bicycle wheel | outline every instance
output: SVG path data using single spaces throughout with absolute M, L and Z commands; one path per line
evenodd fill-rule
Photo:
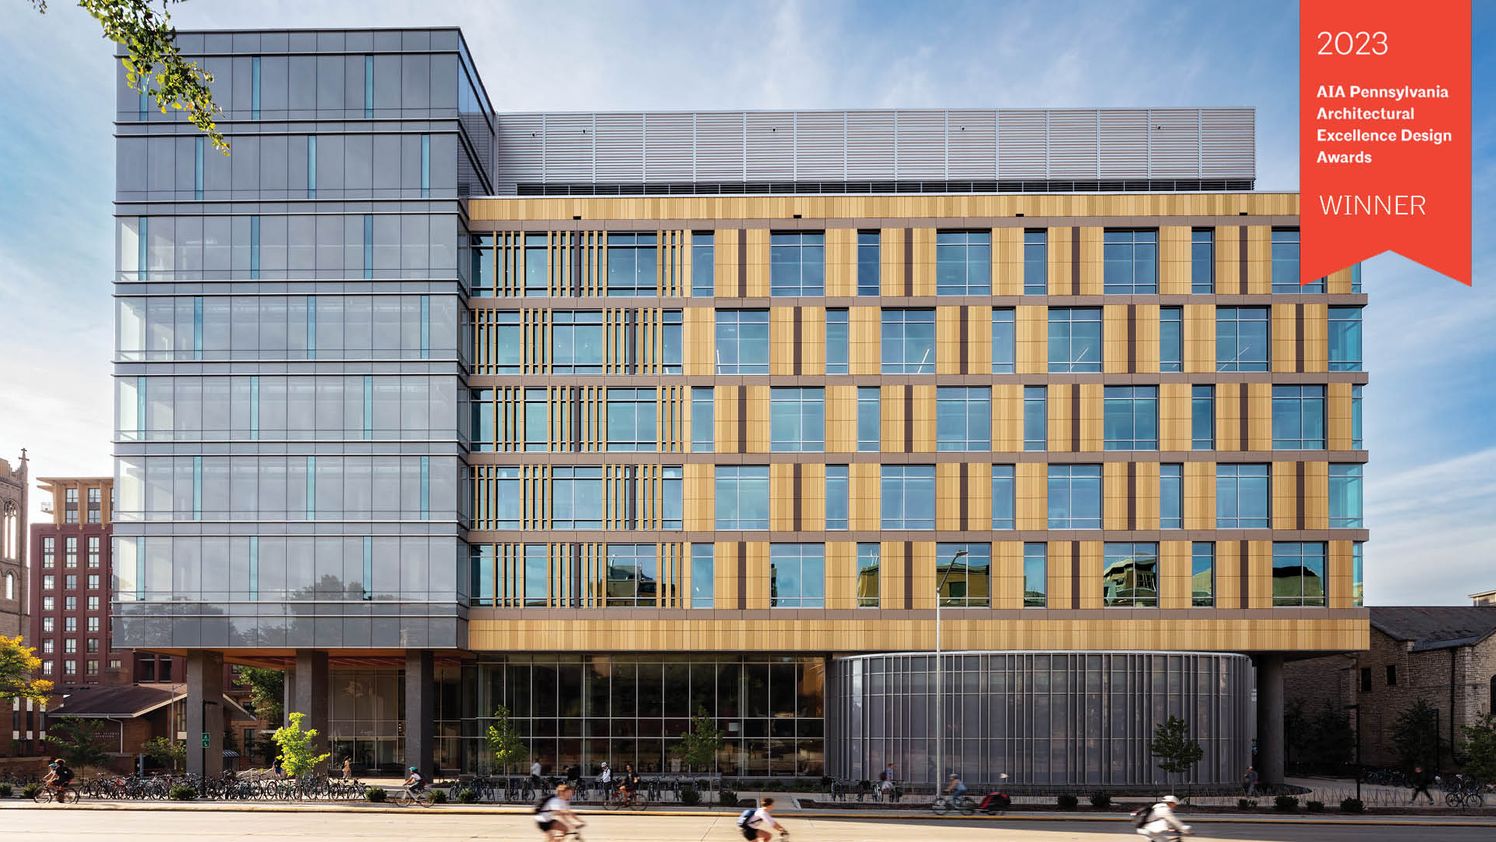
M 943 815 L 949 810 L 950 806 L 944 798 L 937 798 L 931 803 L 930 807 L 931 811 L 937 815 Z
M 52 803 L 53 798 L 53 793 L 49 788 L 43 787 L 36 792 L 33 796 L 33 802 L 40 804 Z
M 68 788 L 61 792 L 60 797 L 61 803 L 70 804 L 78 804 L 81 798 L 80 794 L 76 789 Z
M 1468 807 L 1479 808 L 1483 806 L 1484 802 L 1484 796 L 1479 792 L 1470 792 L 1465 799 L 1464 806 Z
M 420 806 L 427 808 L 431 807 L 435 802 L 435 797 L 434 792 L 428 790 L 421 793 L 416 799 L 416 803 Z
M 631 809 L 638 811 L 642 811 L 646 809 L 648 805 L 647 799 L 635 797 L 630 799 L 627 806 Z
M 1461 798 L 1460 794 L 1456 792 L 1450 792 L 1446 794 L 1445 799 L 1447 806 L 1454 807 L 1460 806 Z

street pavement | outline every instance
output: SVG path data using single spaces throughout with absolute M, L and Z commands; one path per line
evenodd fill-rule
M 532 816 L 514 813 L 481 815 L 445 813 L 442 807 L 388 813 L 350 809 L 338 812 L 235 812 L 219 810 L 122 810 L 16 806 L 0 809 L 0 825 L 5 839 L 118 840 L 134 837 L 185 842 L 222 842 L 226 840 L 314 839 L 323 842 L 364 842 L 368 840 L 539 840 Z M 1046 842 L 1138 839 L 1125 817 L 1110 821 L 963 820 L 826 818 L 786 815 L 792 842 L 879 842 L 927 837 L 949 842 L 976 840 L 1030 840 Z M 1269 820 L 1252 823 L 1193 819 L 1198 839 L 1228 839 L 1255 842 L 1377 842 L 1417 838 L 1422 842 L 1490 842 L 1496 835 L 1490 819 L 1482 826 L 1445 820 L 1375 824 L 1365 821 L 1344 824 L 1303 820 L 1293 823 Z M 584 836 L 587 842 L 725 842 L 742 838 L 727 815 L 668 816 L 644 814 L 590 814 Z

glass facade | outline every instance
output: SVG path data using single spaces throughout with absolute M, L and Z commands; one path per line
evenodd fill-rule
M 943 733 L 934 732 L 934 654 L 902 653 L 835 658 L 830 661 L 827 773 L 839 779 L 874 779 L 887 763 L 894 762 L 901 780 L 928 785 L 956 770 L 975 793 L 1006 775 L 1013 785 L 1155 786 L 1161 776 L 1147 750 L 1152 731 L 1137 724 L 1176 715 L 1187 720 L 1205 754 L 1187 776 L 1192 784 L 1235 784 L 1250 761 L 1248 736 L 1251 732 L 1251 668 L 1247 656 L 1230 654 L 1062 652 L 962 652 L 943 656 Z M 936 740 L 942 740 L 944 771 L 936 768 Z

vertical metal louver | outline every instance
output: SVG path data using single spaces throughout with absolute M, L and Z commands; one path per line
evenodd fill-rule
M 595 156 L 594 143 L 594 114 L 554 114 L 545 116 L 545 175 L 547 181 L 565 183 L 589 183 L 593 181 Z
M 498 122 L 498 162 L 496 187 L 500 194 L 514 194 L 518 184 L 544 181 L 544 155 L 543 116 L 536 114 L 506 116 Z

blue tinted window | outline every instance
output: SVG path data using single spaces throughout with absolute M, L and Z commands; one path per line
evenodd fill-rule
M 1033 607 L 1042 608 L 1047 606 L 1047 545 L 1043 543 L 1024 543 L 1023 573 L 1024 581 L 1024 607 Z
M 1104 391 L 1104 450 L 1156 450 L 1158 446 L 1158 386 L 1105 386 Z
M 1102 520 L 1102 469 L 1100 465 L 1050 465 L 1048 472 L 1048 526 L 1052 529 L 1100 529 Z
M 1210 607 L 1214 605 L 1215 578 L 1215 545 L 1209 542 L 1194 542 L 1192 546 L 1191 561 L 1191 605 L 1197 607 Z
M 1214 274 L 1214 230 L 1209 228 L 1192 229 L 1191 242 L 1191 291 L 1195 294 L 1210 294 L 1215 291 Z
M 1329 469 L 1329 527 L 1334 528 L 1363 528 L 1363 476 L 1364 466 L 1360 464 L 1330 464 Z
M 1325 386 L 1274 385 L 1273 390 L 1272 406 L 1273 420 L 1273 449 L 1319 450 L 1326 448 L 1325 433 Z
M 556 529 L 601 529 L 603 525 L 604 480 L 602 467 L 589 466 L 556 466 L 552 471 L 551 494 L 551 526 Z
M 1363 426 L 1363 385 L 1352 385 L 1351 419 L 1352 423 L 1352 449 L 1364 449 Z
M 1103 573 L 1103 604 L 1109 607 L 1158 608 L 1158 548 L 1156 543 L 1128 542 L 1107 542 L 1104 546 Z
M 607 451 L 654 451 L 658 448 L 656 427 L 657 419 L 656 389 L 608 388 L 607 393 Z
M 656 296 L 659 289 L 656 235 L 652 233 L 629 233 L 625 234 L 609 234 L 607 240 L 607 294 L 611 296 Z
M 714 545 L 709 543 L 692 543 L 691 548 L 691 594 L 690 607 L 694 609 L 705 609 L 714 607 Z
M 826 371 L 827 375 L 847 374 L 849 370 L 849 334 L 848 311 L 844 309 L 827 309 L 826 314 Z
M 1182 307 L 1160 307 L 1160 373 L 1182 372 L 1183 356 L 1183 330 Z
M 1214 387 L 1210 385 L 1194 385 L 1191 392 L 1191 450 L 1214 450 L 1214 427 L 1215 423 L 1214 400 Z
M 1179 529 L 1183 527 L 1182 519 L 1183 501 L 1182 465 L 1175 463 L 1160 464 L 1160 529 Z
M 1015 311 L 1011 308 L 993 308 L 992 313 L 991 353 L 992 359 L 992 372 L 996 374 L 1011 374 L 1015 372 L 1016 352 Z
M 953 607 L 986 607 L 990 605 L 991 595 L 991 543 L 941 543 L 936 545 L 935 572 L 939 598 L 942 606 Z
M 697 231 L 692 233 L 692 296 L 707 298 L 713 297 L 715 293 L 715 262 L 714 253 L 715 237 L 713 231 Z
M 1055 307 L 1048 310 L 1048 369 L 1052 373 L 1102 372 L 1102 310 L 1098 308 L 1073 308 Z
M 992 465 L 991 498 L 992 530 L 1014 530 L 1015 494 L 1015 469 L 1013 465 Z
M 857 573 L 856 588 L 859 607 L 877 608 L 880 604 L 880 544 L 870 542 L 857 544 Z
M 830 530 L 846 530 L 849 525 L 849 477 L 847 465 L 827 465 L 825 469 L 825 529 Z
M 1218 464 L 1216 488 L 1217 529 L 1259 529 L 1268 528 L 1270 524 L 1270 470 L 1267 464 Z
M 1325 283 L 1323 278 L 1307 284 L 1300 284 L 1300 233 L 1298 229 L 1273 229 L 1271 237 L 1271 291 L 1276 294 L 1291 293 L 1324 293 Z
M 1337 307 L 1328 307 L 1328 333 L 1329 371 L 1362 371 L 1362 309 L 1358 307 Z
M 771 234 L 770 253 L 770 287 L 772 296 L 824 296 L 825 248 L 823 232 L 775 232 Z
M 556 374 L 600 374 L 603 370 L 603 351 L 604 339 L 603 316 L 602 311 L 552 311 L 551 350 L 552 372 Z
M 991 451 L 991 389 L 987 387 L 938 387 L 937 392 L 936 438 L 938 451 Z
M 824 545 L 808 543 L 786 544 L 775 543 L 770 545 L 770 606 L 790 608 L 824 608 Z
M 692 386 L 691 391 L 691 401 L 692 452 L 709 453 L 714 451 L 714 391 L 712 387 Z
M 1324 606 L 1326 602 L 1325 594 L 1326 544 L 1322 542 L 1274 542 L 1273 547 L 1273 606 Z
M 548 239 L 546 234 L 526 234 L 524 238 L 524 295 L 529 296 L 546 296 L 549 292 L 548 250 Z
M 1047 388 L 1043 386 L 1024 386 L 1023 391 L 1023 430 L 1025 451 L 1043 451 L 1047 449 Z
M 1157 292 L 1157 230 L 1119 230 L 1105 230 L 1103 242 L 1103 258 L 1104 292 L 1108 294 L 1153 294 Z
M 901 309 L 884 309 L 882 313 L 882 374 L 933 374 L 935 370 L 935 311 L 925 309 L 909 310 Z
M 878 387 L 859 387 L 857 391 L 858 400 L 857 417 L 857 451 L 862 452 L 878 452 L 881 445 L 881 430 L 880 391 Z
M 716 315 L 716 373 L 721 374 L 769 374 L 769 314 L 767 310 L 717 310 Z
M 656 548 L 654 544 L 637 544 L 619 545 L 607 545 L 606 596 L 605 604 L 610 607 L 653 607 L 656 602 L 658 579 Z
M 937 295 L 988 295 L 992 294 L 991 273 L 991 231 L 936 231 L 936 275 Z
M 773 388 L 770 394 L 770 443 L 772 452 L 819 452 L 825 450 L 825 417 L 824 390 L 820 388 Z
M 769 468 L 765 466 L 716 466 L 715 482 L 716 528 L 722 530 L 764 530 L 769 528 Z
M 935 469 L 933 465 L 883 465 L 881 471 L 881 516 L 883 529 L 918 530 L 933 529 L 935 516 Z
M 1023 294 L 1028 295 L 1045 295 L 1048 290 L 1047 263 L 1047 230 L 1025 230 L 1023 244 Z
M 1268 371 L 1270 362 L 1269 327 L 1270 322 L 1269 309 L 1265 307 L 1217 307 L 1216 312 L 1217 352 L 1217 371 Z
M 880 231 L 868 231 L 858 231 L 857 246 L 857 295 L 862 296 L 877 296 L 881 293 L 880 266 Z

